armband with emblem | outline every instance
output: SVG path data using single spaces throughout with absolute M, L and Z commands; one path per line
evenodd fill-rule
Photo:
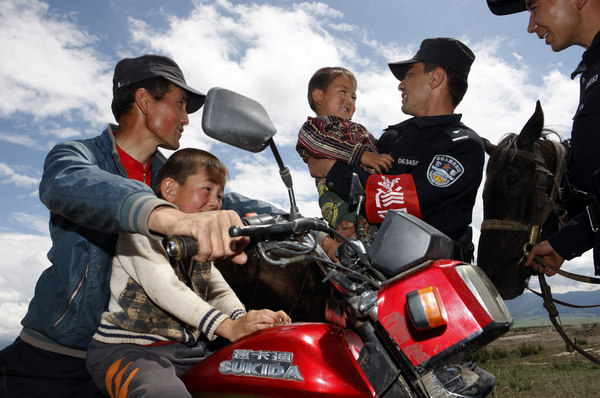
M 380 224 L 383 220 L 388 210 L 393 210 L 402 211 L 422 219 L 419 202 L 413 178 L 411 174 L 387 175 L 374 174 L 369 177 L 366 184 L 366 200 L 365 205 L 367 218 L 369 223 Z

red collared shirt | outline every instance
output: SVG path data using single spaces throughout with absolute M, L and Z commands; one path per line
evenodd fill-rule
M 145 167 L 139 162 L 124 151 L 117 145 L 117 149 L 120 157 L 121 162 L 125 169 L 127 173 L 129 179 L 137 180 L 145 183 L 149 186 L 151 186 L 151 171 L 152 157 L 150 159 Z

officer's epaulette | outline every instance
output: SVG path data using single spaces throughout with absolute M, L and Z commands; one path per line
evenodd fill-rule
M 465 140 L 475 140 L 483 146 L 483 141 L 479 135 L 478 135 L 471 129 L 462 123 L 457 127 L 445 130 L 444 131 L 447 136 L 454 142 Z

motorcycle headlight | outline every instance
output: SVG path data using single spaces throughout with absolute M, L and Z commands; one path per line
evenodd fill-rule
M 493 320 L 498 323 L 513 323 L 513 317 L 495 287 L 482 269 L 476 266 L 468 264 L 456 266 L 456 270 L 459 275 Z

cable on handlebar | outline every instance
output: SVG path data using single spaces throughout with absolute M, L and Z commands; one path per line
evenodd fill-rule
M 379 271 L 372 267 L 369 259 L 365 255 L 365 254 L 356 249 L 354 244 L 348 239 L 336 230 L 330 227 L 330 232 L 354 249 L 356 253 L 364 267 L 372 272 L 375 276 L 377 278 L 382 282 L 389 279 Z
M 258 252 L 264 260 L 273 265 L 284 267 L 289 264 L 307 261 L 320 261 L 333 268 L 343 271 L 368 283 L 373 286 L 378 287 L 387 279 L 382 273 L 374 268 L 365 252 L 360 250 L 356 245 L 328 224 L 324 220 L 315 218 L 298 218 L 291 221 L 277 222 L 272 219 L 267 221 L 261 219 L 254 223 L 249 223 L 242 227 L 234 226 L 229 229 L 230 236 L 250 236 L 259 240 L 256 246 Z M 310 255 L 318 245 L 311 239 L 312 245 L 305 245 L 294 238 L 302 235 L 306 236 L 309 231 L 322 231 L 336 236 L 356 253 L 359 266 L 357 270 L 352 269 L 341 264 Z M 289 255 L 291 257 L 276 259 L 270 256 L 269 252 L 276 250 L 281 254 Z M 371 274 L 371 278 L 365 276 L 365 272 Z

